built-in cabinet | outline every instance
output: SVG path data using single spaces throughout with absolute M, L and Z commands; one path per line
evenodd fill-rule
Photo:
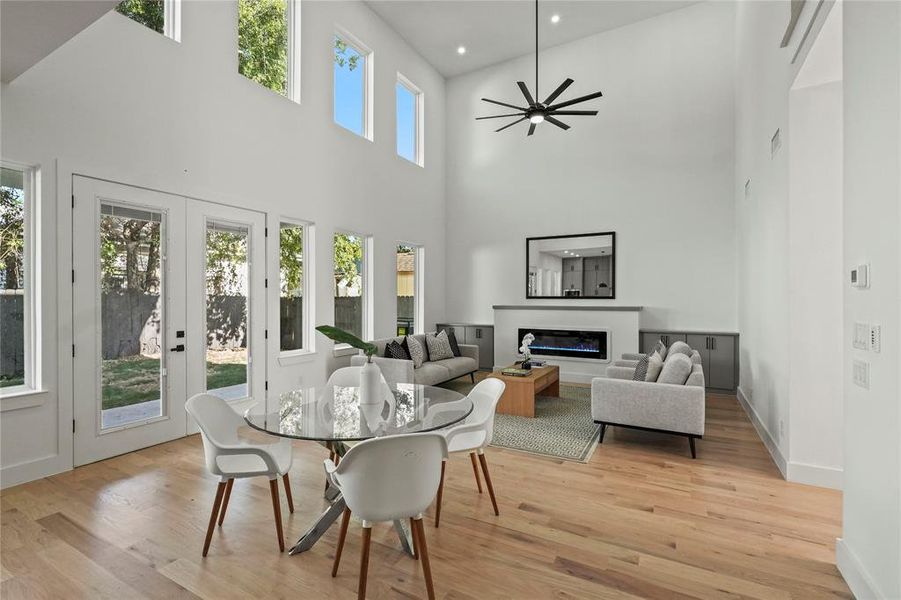
M 484 325 L 460 323 L 445 323 L 436 325 L 436 331 L 446 330 L 454 333 L 456 339 L 459 344 L 466 344 L 478 346 L 479 350 L 479 368 L 485 370 L 492 370 L 494 365 L 494 327 L 491 325 Z
M 738 380 L 738 333 L 723 333 L 687 332 L 651 330 L 640 330 L 640 351 L 645 352 L 656 344 L 658 339 L 668 346 L 677 341 L 685 342 L 700 353 L 707 388 L 714 390 L 733 391 L 737 388 Z
M 593 257 L 575 257 L 562 259 L 562 287 L 564 294 L 583 297 L 608 297 L 612 296 L 611 279 L 611 261 L 609 256 L 595 256 Z

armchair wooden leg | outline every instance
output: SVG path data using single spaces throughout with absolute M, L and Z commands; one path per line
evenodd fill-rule
M 477 460 L 475 451 L 470 453 L 470 456 L 474 474 L 479 494 L 483 493 L 481 481 L 479 474 Z
M 361 561 L 359 577 L 358 592 L 358 600 L 364 600 L 366 595 L 366 591 L 368 572 L 369 555 L 371 536 L 371 525 L 368 523 L 363 523 L 362 540 Z
M 411 530 L 413 556 L 414 560 L 419 560 L 418 542 L 417 540 L 418 538 L 415 527 L 414 519 L 411 518 L 409 521 Z
M 413 519 L 414 534 L 419 550 L 420 561 L 422 565 L 424 577 L 427 589 L 427 595 L 429 600 L 434 600 L 435 596 L 427 545 L 425 537 L 425 532 L 422 519 Z
M 351 511 L 349 508 L 345 508 L 343 515 L 342 522 L 340 527 L 339 538 L 335 556 L 333 564 L 332 577 L 336 577 L 340 562 L 346 537 L 348 527 L 351 515 Z
M 446 464 L 446 460 L 443 460 L 441 464 L 441 473 L 439 485 L 437 494 L 436 503 L 435 525 L 436 529 L 439 526 L 441 509 L 442 504 L 443 490 L 445 474 Z
M 479 453 L 478 457 L 480 462 L 490 498 L 493 506 L 495 515 L 499 515 L 498 507 L 488 469 L 486 457 L 485 457 L 484 453 Z
M 602 422 L 599 440 L 599 444 L 602 444 L 603 442 L 607 427 L 607 424 L 603 423 Z
M 217 490 L 209 521 L 207 532 L 202 553 L 203 558 L 207 556 L 208 550 L 210 545 L 213 532 L 219 512 L 221 503 L 227 484 L 226 482 L 220 482 L 217 487 Z
M 693 437 L 689 437 L 690 450 L 692 458 L 696 460 L 696 455 L 695 438 Z
M 288 473 L 283 474 L 283 481 L 285 489 L 286 497 L 290 513 L 294 513 L 294 506 L 291 488 Z
M 474 372 L 472 373 L 470 373 L 471 382 L 474 384 L 475 383 Z
M 280 552 L 284 552 L 284 542 L 280 504 L 277 479 L 274 478 L 269 480 L 276 527 Z
M 220 510 L 219 514 L 218 523 L 219 527 L 223 524 L 230 496 L 234 482 L 234 479 L 229 479 L 226 486 L 224 496 Z

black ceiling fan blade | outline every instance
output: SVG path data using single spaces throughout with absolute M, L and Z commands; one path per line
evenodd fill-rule
M 547 107 L 549 111 L 553 111 L 557 109 L 579 103 L 596 98 L 603 96 L 601 91 L 571 100 L 567 101 L 551 106 Z
M 534 106 L 535 102 L 525 83 L 520 80 L 517 84 L 528 103 L 530 107 Z
M 547 106 L 561 94 L 575 81 L 570 78 L 568 78 L 544 101 L 544 105 Z
M 598 111 L 584 111 L 576 110 L 570 111 L 564 110 L 562 111 L 550 111 L 549 114 L 556 115 L 582 116 L 580 115 L 588 116 L 594 116 L 598 114 Z
M 503 130 L 519 123 L 528 119 L 528 117 L 521 117 L 523 118 L 517 120 L 502 127 L 496 130 L 495 131 L 495 132 L 499 132 Z
M 522 116 L 523 113 L 513 113 L 509 114 L 495 115 L 489 116 L 477 117 L 476 120 L 480 120 L 500 118 L 509 117 Z
M 517 106 L 510 104 L 494 100 L 486 98 L 483 98 L 480 100 L 506 107 L 515 109 L 523 112 L 527 110 L 526 108 Z
M 528 136 L 534 135 L 533 134 L 536 128 L 536 124 L 534 123 L 530 123 L 530 125 L 527 135 Z
M 545 115 L 545 120 L 553 124 L 562 129 L 566 130 L 570 128 L 570 126 L 558 120 L 551 116 Z

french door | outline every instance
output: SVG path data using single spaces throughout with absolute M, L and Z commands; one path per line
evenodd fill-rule
M 75 443 L 74 454 L 76 466 L 181 437 L 190 430 L 184 404 L 192 394 L 207 391 L 237 405 L 265 399 L 265 267 L 264 216 L 259 213 L 76 175 L 73 182 L 73 335 Z

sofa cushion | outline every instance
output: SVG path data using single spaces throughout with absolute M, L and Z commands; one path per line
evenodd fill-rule
M 655 351 L 649 358 L 648 367 L 644 381 L 651 382 L 656 382 L 658 379 L 664 365 L 664 362 L 659 353 Z
M 404 360 L 411 360 L 409 353 L 404 345 L 392 339 L 386 346 L 385 358 L 388 358 Z
M 663 344 L 662 340 L 658 340 L 654 347 L 654 351 L 658 352 L 662 360 L 665 360 L 667 356 L 667 348 L 665 344 Z
M 677 341 L 672 343 L 667 351 L 666 357 L 668 358 L 671 354 L 676 353 L 681 353 L 689 357 L 691 356 L 693 349 L 686 343 L 681 341 Z
M 426 362 L 414 371 L 414 383 L 424 385 L 436 385 L 451 379 L 450 371 L 440 363 L 436 362 Z
M 632 377 L 632 381 L 645 381 L 648 369 L 649 363 L 650 355 L 645 355 L 639 359 L 635 367 Z
M 406 336 L 405 341 L 410 357 L 414 364 L 414 368 L 417 369 L 421 368 L 423 364 L 427 359 L 426 357 L 424 345 L 413 336 Z
M 475 360 L 469 357 L 453 357 L 451 358 L 442 360 L 434 363 L 448 369 L 450 378 L 456 378 L 470 373 L 477 370 L 478 366 Z
M 680 385 L 684 385 L 688 377 L 692 370 L 693 363 L 688 355 L 678 352 L 671 352 L 664 364 L 663 368 L 657 380 L 658 383 L 666 383 Z
M 453 358 L 454 356 L 448 337 L 444 330 L 437 334 L 427 334 L 425 339 L 428 350 L 430 361 L 438 361 Z
M 454 331 L 443 330 L 446 332 L 449 342 L 451 348 L 453 353 L 457 357 L 462 356 L 458 341 L 455 335 Z

